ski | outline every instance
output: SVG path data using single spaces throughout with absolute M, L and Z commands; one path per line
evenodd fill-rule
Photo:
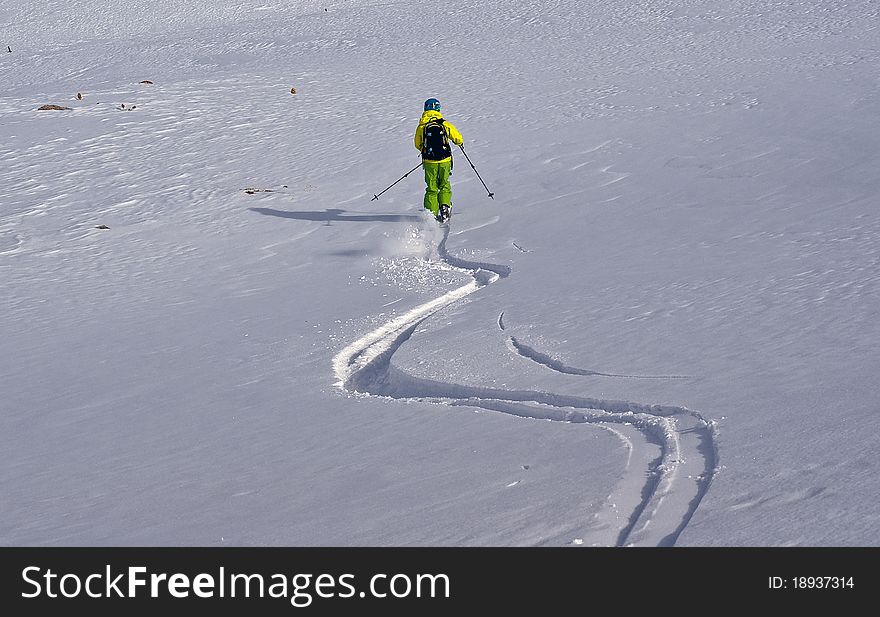
M 447 226 L 451 218 L 451 207 L 445 204 L 441 204 L 438 212 L 437 219 L 441 226 Z

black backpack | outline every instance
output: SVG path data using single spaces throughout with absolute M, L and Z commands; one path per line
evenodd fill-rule
M 451 157 L 452 153 L 444 123 L 442 118 L 433 119 L 426 123 L 423 130 L 423 136 L 422 155 L 424 160 L 439 161 Z

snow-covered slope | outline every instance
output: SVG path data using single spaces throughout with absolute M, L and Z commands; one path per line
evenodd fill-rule
M 880 365 L 878 163 L 878 8 L 876 2 L 795 0 L 545 2 L 450 0 L 446 2 L 131 2 L 1 2 L 0 73 L 0 449 L 0 544 L 466 545 L 878 545 L 875 372 Z M 490 198 L 463 156 L 456 157 L 454 219 L 446 231 L 423 215 L 418 171 L 376 200 L 370 198 L 419 162 L 410 140 L 424 100 L 438 97 L 495 199 Z M 43 104 L 67 105 L 68 111 L 36 111 Z

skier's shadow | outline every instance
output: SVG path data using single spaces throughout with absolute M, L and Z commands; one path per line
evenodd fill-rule
M 329 209 L 322 211 L 284 211 L 267 208 L 249 208 L 249 210 L 265 215 L 298 220 L 332 222 L 417 222 L 422 220 L 420 216 L 401 214 L 351 214 L 341 209 Z

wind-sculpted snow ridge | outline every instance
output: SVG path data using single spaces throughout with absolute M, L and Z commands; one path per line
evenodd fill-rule
M 511 274 L 510 267 L 465 260 L 449 254 L 446 248 L 448 233 L 446 228 L 437 248 L 439 257 L 448 265 L 468 271 L 474 276 L 471 282 L 401 314 L 348 345 L 334 357 L 333 365 L 338 387 L 348 392 L 445 405 L 475 407 L 522 417 L 574 423 L 588 423 L 608 428 L 618 424 L 620 429 L 613 429 L 630 448 L 630 466 L 634 459 L 647 468 L 647 480 L 642 469 L 628 472 L 608 500 L 608 511 L 598 516 L 597 524 L 615 530 L 604 542 L 621 546 L 673 546 L 689 522 L 707 491 L 718 466 L 715 422 L 706 420 L 697 412 L 676 406 L 644 404 L 621 400 L 607 400 L 532 390 L 503 389 L 457 384 L 416 377 L 393 365 L 392 358 L 423 322 L 442 309 Z M 525 346 L 514 348 L 525 357 L 556 370 L 568 368 Z M 638 453 L 624 432 L 631 427 L 638 429 L 648 443 Z M 583 369 L 559 372 L 581 375 L 604 375 Z M 504 329 L 503 312 L 498 325 Z

